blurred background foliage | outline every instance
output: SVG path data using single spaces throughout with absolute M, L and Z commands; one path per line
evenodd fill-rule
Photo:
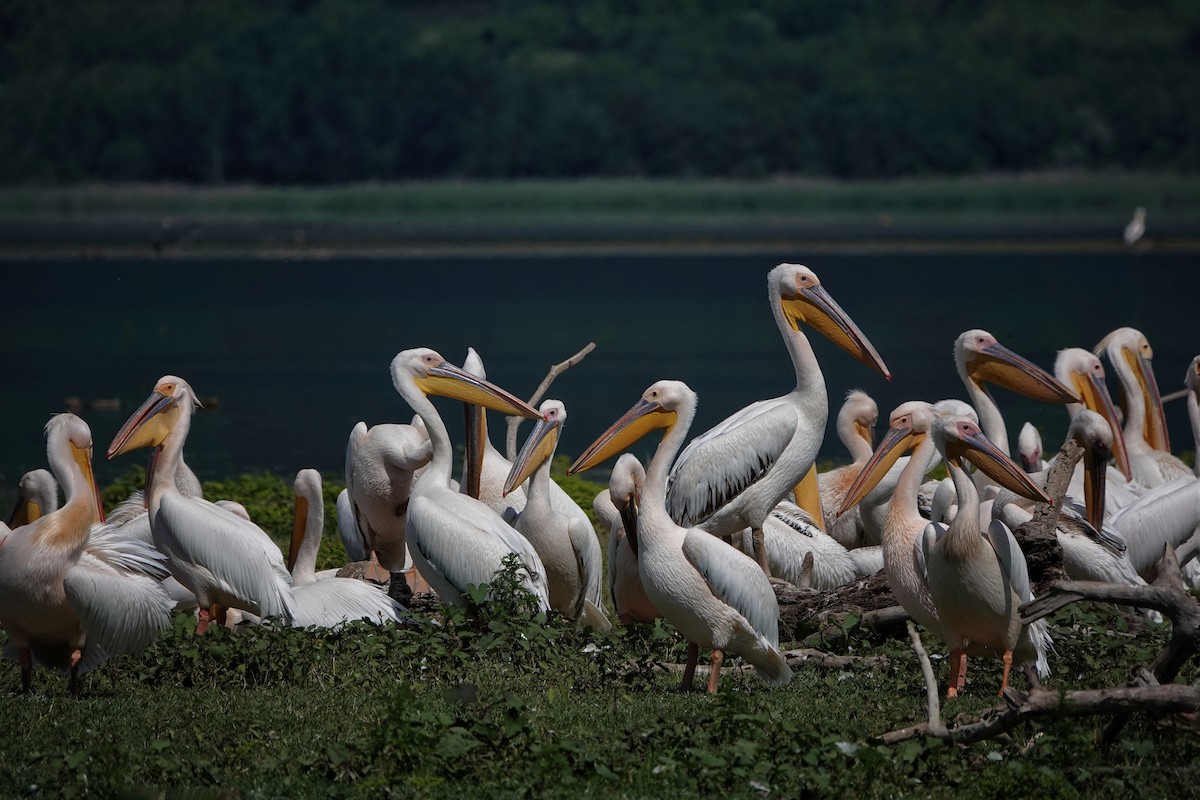
M 200 183 L 325 184 L 367 180 L 614 176 L 754 178 L 782 174 L 863 178 L 1061 168 L 1195 171 L 1200 165 L 1200 5 L 1192 0 L 1083 0 L 953 3 L 934 0 L 819 2 L 678 0 L 653 4 L 616 0 L 463 2 L 158 0 L 6 0 L 0 8 L 0 183 L 164 180 Z

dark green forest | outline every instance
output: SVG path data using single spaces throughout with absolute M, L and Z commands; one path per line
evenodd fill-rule
M 367 180 L 611 176 L 755 178 L 782 174 L 863 178 L 1065 168 L 1196 171 L 1200 166 L 1200 8 L 1196 0 L 1000 0 L 964 4 L 937 0 L 759 0 L 755 2 L 588 0 L 573 2 L 411 2 L 379 0 L 18 0 L 0 3 L 0 181 L 9 184 L 163 180 L 203 183 L 325 184 Z

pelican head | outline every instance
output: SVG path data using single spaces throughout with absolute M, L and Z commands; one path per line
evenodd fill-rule
M 943 414 L 936 417 L 931 426 L 930 433 L 938 449 L 946 459 L 966 471 L 968 462 L 974 465 L 998 484 L 1017 494 L 1032 500 L 1049 503 L 1053 500 L 1035 485 L 1023 470 L 983 435 L 977 423 L 968 417 L 954 414 Z
M 878 419 L 878 405 L 867 393 L 857 389 L 848 392 L 842 407 L 839 412 L 837 426 L 839 430 L 851 431 L 866 442 L 870 448 L 874 446 L 873 431 Z
M 390 368 L 394 386 L 403 397 L 408 394 L 407 386 L 415 386 L 422 394 L 441 396 L 484 407 L 504 414 L 534 419 L 539 419 L 541 415 L 529 405 L 507 391 L 448 362 L 437 352 L 428 348 L 416 348 L 400 352 L 393 360 Z
M 874 488 L 900 457 L 919 446 L 928 433 L 931 424 L 937 414 L 933 405 L 923 401 L 909 401 L 896 408 L 890 417 L 888 430 L 868 462 L 849 488 L 837 513 L 838 517 L 844 514 L 870 492 Z
M 94 504 L 94 519 L 103 522 L 104 518 L 103 507 L 98 486 L 95 480 L 92 464 L 93 450 L 93 438 L 89 426 L 80 418 L 70 413 L 59 413 L 50 418 L 45 428 L 48 452 L 67 452 L 72 460 L 77 464 L 90 490 L 90 495 Z
M 184 408 L 190 413 L 191 409 L 199 404 L 190 385 L 181 378 L 171 375 L 161 377 L 151 394 L 118 431 L 107 451 L 108 459 L 142 447 L 160 447 L 172 432 Z
M 1096 355 L 1082 348 L 1066 348 L 1057 354 L 1054 373 L 1060 380 L 1078 391 L 1087 409 L 1100 415 L 1112 429 L 1111 446 L 1114 463 L 1128 479 L 1132 479 L 1132 472 L 1119 419 L 1107 387 L 1103 365 Z
M 857 326 L 825 290 L 816 274 L 806 266 L 785 263 L 775 267 L 768 276 L 768 286 L 773 302 L 777 302 L 784 317 L 792 329 L 799 332 L 801 322 L 811 326 L 861 362 L 876 370 L 890 381 L 891 374 L 873 346 Z
M 1115 330 L 1102 339 L 1095 349 L 1097 356 L 1103 351 L 1115 369 L 1120 370 L 1119 363 L 1133 377 L 1145 411 L 1144 417 L 1143 438 L 1152 448 L 1170 452 L 1170 443 L 1161 398 L 1152 367 L 1153 350 L 1145 336 L 1139 330 L 1129 327 L 1123 327 Z M 1124 387 L 1130 392 L 1132 387 Z
M 998 385 L 1035 400 L 1052 403 L 1066 403 L 1079 402 L 1079 398 L 1067 387 L 1036 365 L 1000 344 L 993 335 L 983 329 L 972 329 L 961 334 L 956 341 L 954 350 L 955 360 L 961 378 L 978 386 L 988 383 Z
M 18 484 L 18 501 L 8 521 L 8 525 L 12 529 L 25 525 L 54 510 L 57 506 L 58 484 L 51 473 L 43 468 L 24 473 Z
M 517 457 L 503 487 L 503 494 L 506 495 L 522 484 L 544 463 L 553 457 L 566 417 L 565 405 L 559 400 L 545 400 L 539 408 L 541 415 Z
M 678 420 L 677 408 L 689 397 L 694 398 L 694 394 L 686 384 L 678 381 L 662 380 L 650 386 L 635 405 L 603 433 L 567 470 L 567 474 L 574 474 L 591 468 L 622 451 L 655 429 L 671 429 Z
M 1101 529 L 1104 515 L 1107 465 L 1114 454 L 1114 444 L 1120 432 L 1120 428 L 1113 428 L 1102 415 L 1085 408 L 1078 411 L 1072 419 L 1067 436 L 1083 449 L 1084 489 L 1084 498 L 1088 522 L 1097 530 Z
M 1040 434 L 1036 427 L 1027 421 L 1023 425 L 1018 437 L 1018 453 L 1021 459 L 1022 465 L 1026 472 L 1032 473 L 1040 471 L 1043 452 L 1043 447 Z
M 645 469 L 635 456 L 629 453 L 623 453 L 616 462 L 611 473 L 608 487 L 610 498 L 620 515 L 627 539 L 634 555 L 638 555 L 637 524 L 638 505 L 646 477 Z

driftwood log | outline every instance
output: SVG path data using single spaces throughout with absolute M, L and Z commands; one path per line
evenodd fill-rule
M 532 406 L 536 406 L 553 381 L 560 375 L 583 360 L 596 346 L 594 342 L 589 342 L 586 346 L 568 359 L 553 366 L 527 402 Z M 511 416 L 506 418 L 506 456 L 509 461 L 515 461 L 518 455 L 517 440 L 518 428 L 523 418 Z
M 950 743 L 965 744 L 997 736 L 1029 720 L 1045 716 L 1079 716 L 1114 715 L 1101 732 L 1099 744 L 1105 748 L 1114 741 L 1132 713 L 1160 714 L 1200 712 L 1200 687 L 1172 683 L 1185 663 L 1200 649 L 1200 601 L 1183 588 L 1182 574 L 1174 550 L 1168 545 L 1159 564 L 1159 577 L 1149 586 L 1066 581 L 1051 583 L 1045 595 L 1022 607 L 1022 620 L 1026 625 L 1074 602 L 1085 600 L 1157 609 L 1172 622 L 1172 635 L 1166 649 L 1150 664 L 1134 671 L 1134 677 L 1124 686 L 1097 689 L 1066 691 L 1038 687 L 1026 694 L 1009 687 L 1004 696 L 1006 703 L 989 710 L 981 720 L 948 728 L 941 722 L 937 684 L 919 637 L 910 625 L 910 635 L 927 684 L 927 721 L 883 734 L 878 740 L 889 744 L 920 736 L 932 736 Z

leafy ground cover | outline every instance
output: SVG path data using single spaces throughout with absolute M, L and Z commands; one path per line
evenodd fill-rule
M 1 696 L 0 796 L 115 796 L 242 797 L 539 797 L 846 796 L 985 797 L 1003 793 L 1055 797 L 1195 796 L 1199 745 L 1195 728 L 1138 719 L 1109 753 L 1094 748 L 1095 721 L 1065 718 L 1027 725 L 1006 738 L 959 749 L 930 740 L 880 746 L 871 737 L 923 717 L 924 691 L 914 657 L 904 642 L 852 638 L 838 650 L 852 655 L 884 655 L 885 663 L 833 669 L 801 665 L 791 686 L 772 690 L 749 674 L 727 669 L 719 697 L 676 692 L 677 677 L 657 665 L 683 661 L 684 647 L 667 625 L 597 634 L 528 613 L 501 577 L 496 584 L 501 596 L 491 612 L 474 618 L 457 612 L 379 629 L 357 624 L 340 631 L 250 629 L 195 638 L 185 615 L 153 648 L 135 657 L 116 658 L 86 677 L 80 697 L 69 696 L 64 677 L 39 672 L 33 694 Z M 1120 683 L 1132 663 L 1143 661 L 1164 641 L 1165 629 L 1147 629 L 1108 609 L 1074 608 L 1055 616 L 1054 682 L 1066 688 Z M 974 661 L 966 697 L 947 706 L 947 714 L 977 714 L 993 704 L 999 664 Z M 15 665 L 0 667 L 0 687 L 18 686 Z

